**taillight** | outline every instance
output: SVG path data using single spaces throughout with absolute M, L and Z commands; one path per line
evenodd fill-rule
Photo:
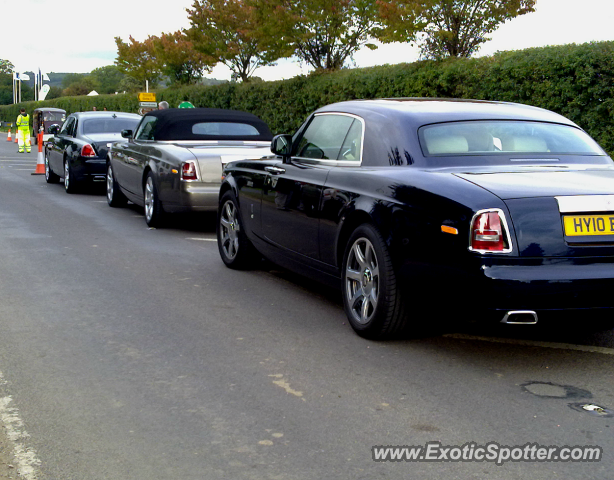
M 182 172 L 181 176 L 182 180 L 197 180 L 197 176 L 196 167 L 194 162 L 185 162 L 182 166 Z
M 493 210 L 479 212 L 475 215 L 471 225 L 471 231 L 470 250 L 488 252 L 493 252 L 506 253 L 511 251 L 507 229 L 503 214 L 500 210 Z
M 94 149 L 91 145 L 87 144 L 82 147 L 81 152 L 81 156 L 84 157 L 97 157 L 96 153 Z

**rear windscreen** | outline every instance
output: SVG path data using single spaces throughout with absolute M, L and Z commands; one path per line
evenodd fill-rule
M 197 123 L 192 126 L 192 133 L 196 135 L 207 135 L 227 137 L 235 136 L 240 137 L 258 136 L 260 133 L 256 127 L 252 125 L 244 123 L 218 122 L 203 122 L 201 123 Z
M 122 130 L 134 130 L 136 127 L 140 119 L 118 118 L 109 117 L 107 118 L 95 118 L 83 120 L 82 127 L 83 134 L 112 133 L 121 133 Z
M 533 154 L 606 155 L 599 145 L 580 129 L 566 125 L 526 121 L 473 121 L 469 122 L 453 122 L 424 126 L 419 131 L 421 146 L 425 155 L 434 156 L 518 154 Z

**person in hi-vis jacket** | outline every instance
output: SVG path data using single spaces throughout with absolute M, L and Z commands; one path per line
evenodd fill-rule
M 17 118 L 16 124 L 17 128 L 17 133 L 19 153 L 24 153 L 24 146 L 26 152 L 29 153 L 31 152 L 30 127 L 30 118 L 23 107 L 20 110 L 20 114 Z

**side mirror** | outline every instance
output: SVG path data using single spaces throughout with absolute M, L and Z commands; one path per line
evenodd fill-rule
M 59 133 L 60 127 L 59 125 L 55 124 L 53 124 L 48 128 L 47 133 L 51 134 L 56 135 Z
M 271 150 L 274 154 L 282 157 L 285 163 L 291 157 L 292 151 L 292 135 L 277 135 L 273 137 L 271 144 Z
M 134 131 L 126 129 L 121 131 L 121 136 L 124 138 L 131 138 Z

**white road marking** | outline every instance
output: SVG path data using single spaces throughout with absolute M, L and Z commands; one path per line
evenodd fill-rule
M 614 355 L 614 349 L 605 347 L 572 344 L 540 341 L 507 338 L 487 337 L 476 336 L 464 334 L 447 334 L 443 337 L 465 340 L 483 341 L 493 343 L 501 343 L 525 346 L 535 346 L 537 347 L 579 351 L 591 353 L 598 353 L 608 355 Z
M 18 474 L 27 480 L 36 480 L 38 477 L 37 468 L 41 463 L 35 451 L 25 446 L 24 440 L 30 437 L 24 428 L 24 423 L 20 416 L 17 408 L 9 406 L 12 400 L 10 396 L 0 398 L 0 423 L 4 428 L 8 438 L 13 443 L 13 449 L 12 453 L 15 458 Z M 7 384 L 0 371 L 0 385 Z
M 201 241 L 206 241 L 215 242 L 218 240 L 215 238 L 207 238 L 191 237 L 187 237 L 186 240 Z

